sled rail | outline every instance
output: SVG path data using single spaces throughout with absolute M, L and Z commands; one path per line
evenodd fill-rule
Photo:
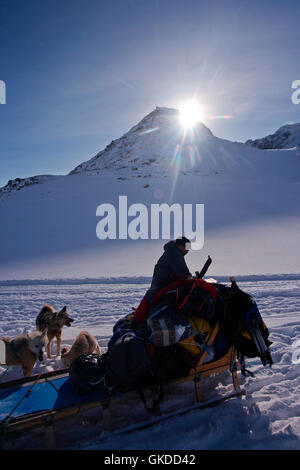
M 38 380 L 38 381 L 42 381 L 48 378 L 53 377 L 68 375 L 69 371 L 69 368 L 63 368 L 65 369 L 61 369 L 53 371 L 40 374 L 36 374 L 29 377 L 26 377 L 0 383 L 0 389 L 11 388 L 11 387 L 20 385 L 29 384 Z

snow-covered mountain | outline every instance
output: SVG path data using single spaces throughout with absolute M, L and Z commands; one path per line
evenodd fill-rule
M 12 192 L 19 191 L 29 186 L 31 186 L 37 184 L 41 184 L 50 179 L 55 177 L 51 175 L 37 175 L 39 176 L 35 176 L 24 178 L 16 178 L 13 180 L 9 180 L 7 184 L 4 187 L 0 188 L 0 199 L 1 197 L 2 196 L 7 195 Z
M 150 240 L 150 214 L 149 217 L 149 239 L 120 239 L 98 240 L 95 229 L 100 218 L 96 214 L 97 207 L 103 203 L 113 204 L 118 218 L 119 195 L 127 195 L 128 205 L 142 202 L 150 210 L 152 204 L 205 204 L 204 220 L 205 240 L 203 249 L 188 255 L 187 261 L 191 271 L 199 269 L 209 253 L 214 260 L 209 274 L 299 273 L 300 259 L 299 239 L 300 223 L 299 211 L 300 191 L 300 150 L 266 150 L 216 137 L 201 123 L 191 131 L 184 131 L 178 119 L 178 111 L 167 108 L 156 108 L 123 136 L 113 142 L 91 159 L 78 166 L 66 176 L 43 175 L 13 180 L 0 190 L 0 279 L 119 276 L 137 275 L 151 276 L 155 262 L 161 253 L 164 240 Z
M 70 174 L 100 174 L 105 169 L 113 169 L 121 176 L 142 176 L 146 174 L 169 173 L 170 167 L 179 156 L 184 163 L 184 168 L 189 168 L 189 160 L 196 156 L 194 152 L 208 152 L 215 139 L 211 131 L 203 124 L 199 123 L 192 131 L 187 131 L 183 139 L 182 125 L 179 120 L 179 110 L 158 107 L 120 138 L 113 141 L 94 157 L 76 167 Z
M 251 145 L 258 148 L 265 149 L 287 149 L 291 148 L 300 147 L 300 122 L 295 124 L 291 124 L 285 125 L 279 128 L 275 133 L 260 139 L 252 140 L 251 139 L 246 142 L 246 144 Z
M 191 173 L 206 176 L 225 172 L 228 175 L 236 172 L 240 175 L 244 169 L 249 177 L 253 170 L 256 178 L 259 173 L 256 160 L 256 154 L 248 150 L 249 145 L 263 149 L 277 149 L 295 147 L 300 144 L 300 124 L 282 126 L 276 133 L 263 139 L 249 140 L 244 144 L 230 141 L 216 137 L 204 124 L 198 123 L 192 130 L 184 131 L 179 119 L 179 110 L 163 107 L 157 107 L 119 139 L 114 140 L 92 158 L 75 167 L 67 176 L 76 175 L 87 175 L 92 176 L 114 174 L 118 180 L 123 180 L 135 178 L 167 177 L 174 173 L 185 174 Z M 0 196 L 37 184 L 42 184 L 56 177 L 52 175 L 38 175 L 26 178 L 17 178 L 8 182 L 0 191 Z M 259 163 L 270 165 L 267 158 Z M 276 157 L 272 155 L 275 166 Z

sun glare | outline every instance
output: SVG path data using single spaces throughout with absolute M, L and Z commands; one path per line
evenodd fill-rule
M 201 109 L 201 108 L 197 102 L 193 101 L 185 103 L 179 107 L 180 115 L 179 113 L 179 118 L 181 123 L 185 129 L 189 129 L 193 128 L 196 123 L 201 122 L 203 121 L 204 117 L 203 109 Z

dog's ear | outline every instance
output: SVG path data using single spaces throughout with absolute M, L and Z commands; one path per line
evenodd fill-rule
M 65 313 L 67 308 L 65 305 L 60 312 L 61 313 Z

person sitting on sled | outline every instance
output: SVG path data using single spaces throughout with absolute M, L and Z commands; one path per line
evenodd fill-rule
M 150 309 L 158 294 L 164 288 L 174 282 L 178 282 L 193 278 L 187 266 L 184 257 L 189 251 L 191 243 L 185 236 L 170 241 L 164 245 L 164 253 L 159 259 L 154 268 L 154 271 L 150 288 L 147 291 L 137 308 L 133 308 L 134 313 L 132 315 L 136 324 L 144 322 Z M 202 284 L 202 289 L 207 290 L 210 292 L 213 291 L 212 296 L 216 297 L 216 288 L 211 286 L 207 287 L 207 284 L 202 278 L 211 262 L 211 258 L 208 256 L 208 260 L 205 264 L 200 273 L 196 270 L 195 274 L 199 282 L 205 283 L 205 288 Z
M 164 245 L 164 252 L 155 265 L 151 285 L 145 295 L 146 300 L 151 304 L 158 290 L 163 287 L 178 279 L 192 276 L 188 268 L 184 258 L 189 251 L 190 247 L 190 240 L 183 236 L 183 237 L 170 241 Z

